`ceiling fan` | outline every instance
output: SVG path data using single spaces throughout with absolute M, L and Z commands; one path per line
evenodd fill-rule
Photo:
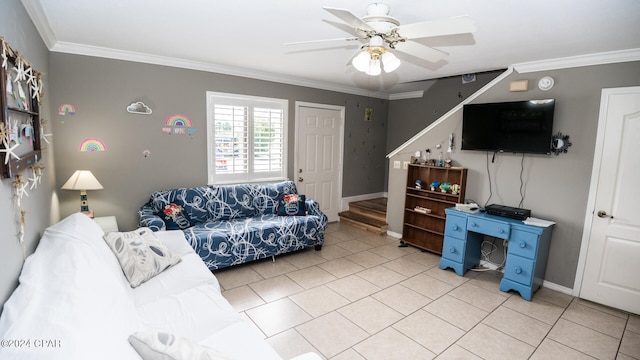
M 350 31 L 356 36 L 345 38 L 290 43 L 286 45 L 341 40 L 365 42 L 352 57 L 350 62 L 356 69 L 372 76 L 380 75 L 383 67 L 385 72 L 392 72 L 400 66 L 400 60 L 393 54 L 392 50 L 405 53 L 435 63 L 445 58 L 449 53 L 413 41 L 422 38 L 457 34 L 470 33 L 476 30 L 473 20 L 468 15 L 449 19 L 421 22 L 403 25 L 396 19 L 389 15 L 390 8 L 387 4 L 373 3 L 367 6 L 367 14 L 361 18 L 346 9 L 322 7 L 327 11 L 337 17 L 350 26 Z

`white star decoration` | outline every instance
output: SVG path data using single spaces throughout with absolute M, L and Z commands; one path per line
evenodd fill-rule
M 53 136 L 53 134 L 47 133 L 45 133 L 41 131 L 41 136 L 40 136 L 42 140 L 46 142 L 48 144 L 50 144 L 50 140 L 47 137 Z
M 24 182 L 23 178 L 21 174 L 17 174 L 14 181 L 13 180 L 13 184 L 15 191 L 15 197 L 18 209 L 19 207 L 20 209 L 21 205 L 23 196 L 29 196 L 26 188 L 28 184 Z
M 8 59 L 5 46 L 3 41 L 2 47 L 2 51 L 1 55 L 2 61 L 2 68 L 7 69 L 7 61 Z
M 41 119 L 40 124 L 40 138 L 46 142 L 48 144 L 50 144 L 50 142 L 48 138 L 47 137 L 51 136 L 54 134 L 46 133 L 45 132 L 45 124 L 49 121 L 46 119 Z
M 32 95 L 32 99 L 37 97 L 37 101 L 40 102 L 40 89 L 41 83 L 39 79 L 38 80 L 34 80 L 31 84 Z
M 42 175 L 39 175 L 37 170 L 35 166 L 31 168 L 32 172 L 32 177 L 28 178 L 28 181 L 31 182 L 30 190 L 34 190 L 40 182 L 41 176 Z
M 15 61 L 17 66 L 14 70 L 16 71 L 16 77 L 14 81 L 15 82 L 24 81 L 26 76 L 26 74 L 23 61 L 19 58 Z
M 20 144 L 17 143 L 10 147 L 5 143 L 7 142 L 3 142 L 5 149 L 0 149 L 0 152 L 2 152 L 6 153 L 4 163 L 5 165 L 8 164 L 9 158 L 12 156 L 18 160 L 21 158 L 14 153 L 15 150 Z
M 27 67 L 25 71 L 25 75 L 27 83 L 27 84 L 31 84 L 35 83 L 36 78 L 35 77 L 33 69 L 31 67 Z
M 8 63 L 7 64 L 8 59 L 7 50 L 7 46 L 8 46 L 4 39 L 5 38 L 0 37 L 1 52 L 2 64 L 2 68 L 7 69 Z

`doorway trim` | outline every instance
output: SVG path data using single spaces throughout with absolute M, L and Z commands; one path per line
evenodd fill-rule
M 339 154 L 338 173 L 337 196 L 336 203 L 338 207 L 338 212 L 343 211 L 342 202 L 343 178 L 344 150 L 345 115 L 345 107 L 341 106 L 315 103 L 299 101 L 295 101 L 294 120 L 294 167 L 293 169 L 295 178 L 295 171 L 299 168 L 298 149 L 299 144 L 298 137 L 299 112 L 301 107 L 307 107 L 323 109 L 335 110 L 340 112 L 341 122 L 339 132 Z

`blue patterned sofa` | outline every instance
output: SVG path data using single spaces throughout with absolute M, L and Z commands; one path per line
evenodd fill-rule
M 316 201 L 297 195 L 297 190 L 292 180 L 277 183 L 263 184 L 212 185 L 190 188 L 181 188 L 154 192 L 149 201 L 138 210 L 139 226 L 150 228 L 154 231 L 179 229 L 183 231 L 188 242 L 209 268 L 213 270 L 298 250 L 314 245 L 317 251 L 321 249 L 328 220 Z M 286 213 L 293 204 L 296 215 Z M 284 200 L 298 200 L 287 205 Z

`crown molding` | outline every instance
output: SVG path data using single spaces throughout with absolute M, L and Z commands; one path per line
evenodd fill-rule
M 52 49 L 56 42 L 56 37 L 45 14 L 40 2 L 38 1 L 26 0 L 22 0 L 23 7 L 24 7 L 41 37 L 47 48 Z
M 49 50 L 56 52 L 97 57 L 151 64 L 167 66 L 223 74 L 292 85 L 308 87 L 369 97 L 379 98 L 389 100 L 391 94 L 382 92 L 374 92 L 364 89 L 308 80 L 290 76 L 268 73 L 240 68 L 182 59 L 169 57 L 152 55 L 136 52 L 64 42 L 56 42 Z
M 635 61 L 640 61 L 640 49 L 631 49 L 607 52 L 588 54 L 584 55 L 561 58 L 521 63 L 512 65 L 518 73 L 526 73 L 562 69 L 588 66 Z

